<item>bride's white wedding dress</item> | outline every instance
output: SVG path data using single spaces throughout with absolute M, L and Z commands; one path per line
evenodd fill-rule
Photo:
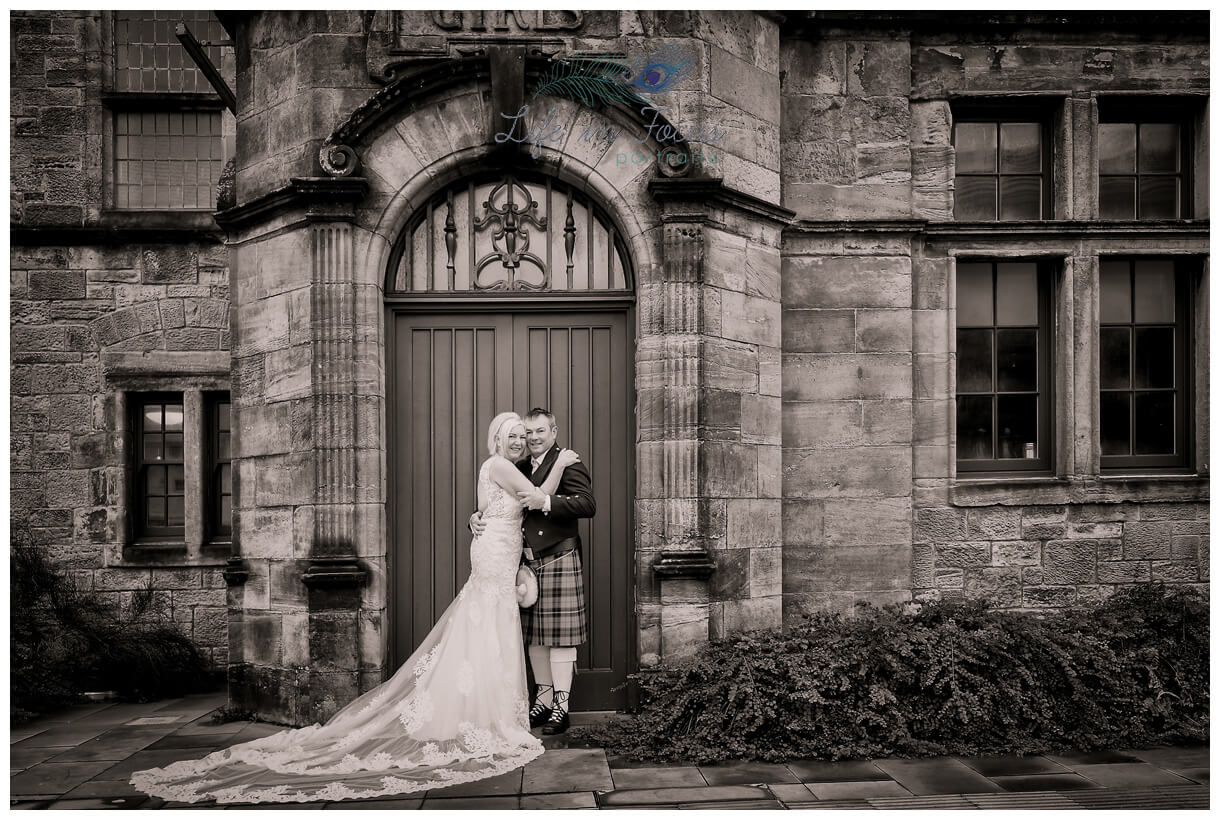
M 166 767 L 135 772 L 130 782 L 142 791 L 171 800 L 191 802 L 214 798 L 218 802 L 294 802 L 363 798 L 425 790 L 494 776 L 524 765 L 543 753 L 542 742 L 530 733 L 527 714 L 526 679 L 519 612 L 515 595 L 515 577 L 521 554 L 521 506 L 514 497 L 489 479 L 490 458 L 480 469 L 478 481 L 487 501 L 484 533 L 472 541 L 470 578 L 423 642 L 391 679 L 352 702 L 324 724 L 291 730 L 215 752 L 202 759 L 177 762 Z

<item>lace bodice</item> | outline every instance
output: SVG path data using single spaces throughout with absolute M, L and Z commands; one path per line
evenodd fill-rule
M 514 495 L 500 487 L 490 476 L 490 469 L 493 459 L 489 458 L 481 466 L 478 479 L 480 488 L 487 499 L 487 506 L 483 513 L 484 518 L 507 519 L 519 525 L 523 515 L 523 508 Z

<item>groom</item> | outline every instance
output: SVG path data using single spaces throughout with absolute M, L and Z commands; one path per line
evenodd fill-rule
M 539 594 L 534 606 L 522 612 L 523 632 L 536 684 L 535 697 L 529 713 L 531 729 L 541 726 L 544 735 L 562 734 L 569 726 L 568 704 L 575 667 L 578 646 L 587 640 L 587 631 L 578 519 L 594 517 L 596 507 L 587 466 L 579 461 L 566 467 L 554 496 L 547 496 L 537 487 L 546 480 L 558 456 L 556 417 L 547 409 L 533 408 L 524 418 L 529 459 L 520 461 L 518 468 L 536 486 L 532 491 L 518 493 L 527 508 L 523 521 L 523 535 L 527 562 L 537 575 Z M 483 528 L 476 512 L 470 525 L 477 535 Z

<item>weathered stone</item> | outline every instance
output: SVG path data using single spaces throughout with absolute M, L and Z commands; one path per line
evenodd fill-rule
M 783 348 L 785 352 L 835 353 L 855 351 L 855 310 L 836 310 L 786 309 L 783 314 L 782 330 L 783 334 Z
M 827 498 L 824 502 L 823 510 L 824 530 L 824 543 L 831 545 L 898 544 L 910 543 L 911 538 L 911 508 L 909 496 L 900 498 L 856 499 Z
M 753 547 L 770 547 L 781 546 L 783 539 L 781 501 L 777 499 L 730 499 L 727 504 L 727 533 L 725 546 L 730 548 Z
M 854 590 L 907 589 L 910 583 L 911 549 L 909 545 L 868 544 L 848 546 L 785 546 L 783 550 L 783 593 L 833 592 Z
M 1018 606 L 1021 600 L 1021 569 L 1013 567 L 984 567 L 964 569 L 964 589 L 967 596 L 973 598 L 985 598 L 997 607 Z
M 1188 561 L 1171 560 L 1167 561 L 1151 561 L 1151 580 L 1178 583 L 1188 582 L 1192 583 L 1199 580 L 1199 568 L 1196 561 Z
M 935 549 L 931 544 L 915 543 L 912 547 L 912 586 L 916 588 L 927 588 L 935 585 L 935 572 L 936 568 Z
M 824 525 L 824 502 L 819 499 L 803 499 L 786 496 L 782 501 L 782 513 L 784 544 L 804 544 L 808 545 L 820 543 L 823 539 Z
M 1183 519 L 1190 520 L 1195 518 L 1196 504 L 1178 504 L 1150 503 L 1141 505 L 1139 509 L 1139 521 L 1170 521 Z
M 1077 588 L 1072 586 L 1026 586 L 1021 589 L 1021 605 L 1025 607 L 1065 607 L 1074 605 L 1078 598 Z
M 967 533 L 970 538 L 983 538 L 1000 540 L 1021 538 L 1021 512 L 1019 508 L 998 507 L 989 509 L 973 509 L 969 511 Z
M 910 354 L 902 353 L 885 353 L 881 354 L 785 354 L 783 364 L 783 391 L 785 401 L 817 401 L 859 399 L 910 399 L 912 395 L 912 371 Z
M 964 511 L 951 508 L 918 508 L 915 512 L 915 523 L 914 534 L 916 542 L 924 543 L 957 541 L 966 538 L 966 515 Z
M 1151 523 L 1129 522 L 1124 526 L 1123 541 L 1124 559 L 1169 559 L 1171 555 L 1171 524 L 1164 522 Z
M 992 563 L 991 542 L 968 542 L 964 543 L 935 544 L 935 559 L 937 567 L 972 567 L 985 566 Z
M 784 494 L 830 498 L 855 497 L 897 497 L 909 493 L 912 466 L 909 450 L 891 445 L 864 448 L 808 450 L 784 450 Z
M 909 309 L 911 302 L 911 261 L 909 257 L 843 257 L 787 257 L 783 258 L 782 299 L 785 308 L 900 308 Z
M 1097 581 L 1104 584 L 1131 583 L 1150 581 L 1150 564 L 1146 561 L 1099 561 L 1097 565 Z
M 1043 561 L 1046 583 L 1051 585 L 1062 584 L 1087 584 L 1096 582 L 1096 568 L 1097 542 L 1090 540 L 1068 541 L 1052 541 L 1047 542 L 1044 550 Z
M 935 586 L 939 589 L 961 589 L 964 585 L 964 570 L 960 568 L 945 568 L 937 567 L 935 570 Z
M 1020 538 L 1027 540 L 1045 540 L 1063 538 L 1066 534 L 1066 511 L 1062 508 L 1023 508 L 1021 514 L 1021 527 Z
M 1068 525 L 1067 534 L 1068 538 L 1099 538 L 1112 539 L 1122 537 L 1123 524 L 1119 522 L 1094 523 L 1088 522 L 1073 522 Z
M 996 566 L 1027 566 L 1038 565 L 1041 561 L 1041 543 L 1036 541 L 996 541 L 991 544 L 991 563 Z
M 1197 560 L 1199 550 L 1200 536 L 1178 536 L 1176 535 L 1171 538 L 1171 559 L 1192 561 Z

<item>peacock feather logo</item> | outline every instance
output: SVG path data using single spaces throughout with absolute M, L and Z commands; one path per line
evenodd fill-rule
M 676 43 L 670 43 L 656 50 L 642 54 L 630 61 L 625 58 L 576 54 L 556 60 L 549 71 L 541 77 L 532 98 L 547 95 L 575 100 L 586 106 L 620 103 L 638 106 L 651 104 L 644 96 L 672 91 L 693 74 L 694 57 L 690 50 Z

